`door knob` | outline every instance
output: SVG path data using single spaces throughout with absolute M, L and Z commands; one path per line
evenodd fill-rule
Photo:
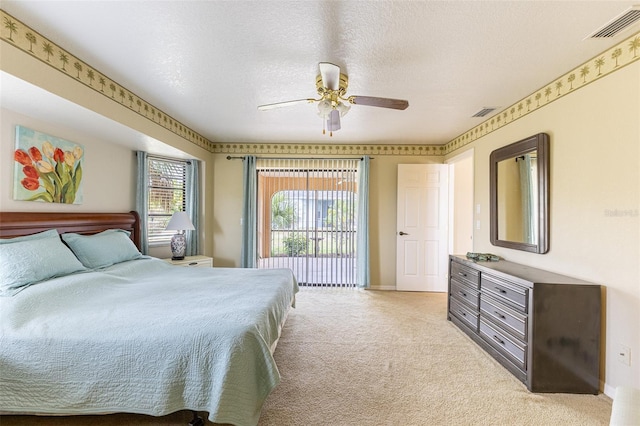
M 400 231 L 399 234 L 401 236 L 408 235 L 410 234 Z

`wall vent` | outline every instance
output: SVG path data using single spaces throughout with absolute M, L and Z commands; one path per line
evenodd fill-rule
M 497 109 L 497 107 L 483 107 L 481 110 L 472 115 L 472 117 L 484 117 Z
M 632 25 L 640 20 L 640 6 L 633 6 L 611 21 L 587 37 L 588 38 L 610 38 L 627 29 Z

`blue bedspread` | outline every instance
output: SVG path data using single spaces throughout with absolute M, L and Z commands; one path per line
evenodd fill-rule
M 271 270 L 177 267 L 152 257 L 125 262 L 99 271 L 77 274 L 36 284 L 12 297 L 0 298 L 0 411 L 17 412 L 75 414 L 127 412 L 158 416 L 184 409 L 208 411 L 210 421 L 240 425 L 257 425 L 263 402 L 279 381 L 280 376 L 272 356 L 281 328 L 298 288 L 290 269 Z

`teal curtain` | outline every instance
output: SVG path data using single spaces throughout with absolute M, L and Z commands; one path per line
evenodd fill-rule
M 191 221 L 195 228 L 195 230 L 186 231 L 187 246 L 186 251 L 187 256 L 197 255 L 201 253 L 200 240 L 199 236 L 202 230 L 200 220 L 200 187 L 200 162 L 197 160 L 190 160 L 187 164 L 186 170 L 185 183 L 186 212 L 189 216 Z
M 370 263 L 369 240 L 369 178 L 370 158 L 365 155 L 360 162 L 358 168 L 358 184 L 357 188 L 358 194 L 358 204 L 357 241 L 357 285 L 361 288 L 369 288 L 370 284 Z
M 245 156 L 243 159 L 243 199 L 242 224 L 241 268 L 252 268 L 257 267 L 257 185 L 256 156 Z
M 148 254 L 148 231 L 147 227 L 148 207 L 148 187 L 147 183 L 148 175 L 148 168 L 147 153 L 142 151 L 136 151 L 137 161 L 137 174 L 136 197 L 136 210 L 139 215 L 141 223 L 140 226 L 141 230 L 140 241 L 140 250 L 142 254 Z

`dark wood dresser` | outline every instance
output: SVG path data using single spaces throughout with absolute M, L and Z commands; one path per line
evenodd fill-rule
M 449 279 L 448 318 L 520 380 L 533 392 L 581 393 L 599 394 L 601 329 L 601 286 L 581 280 L 502 260 L 495 262 L 478 262 L 469 260 L 464 256 L 450 256 Z

